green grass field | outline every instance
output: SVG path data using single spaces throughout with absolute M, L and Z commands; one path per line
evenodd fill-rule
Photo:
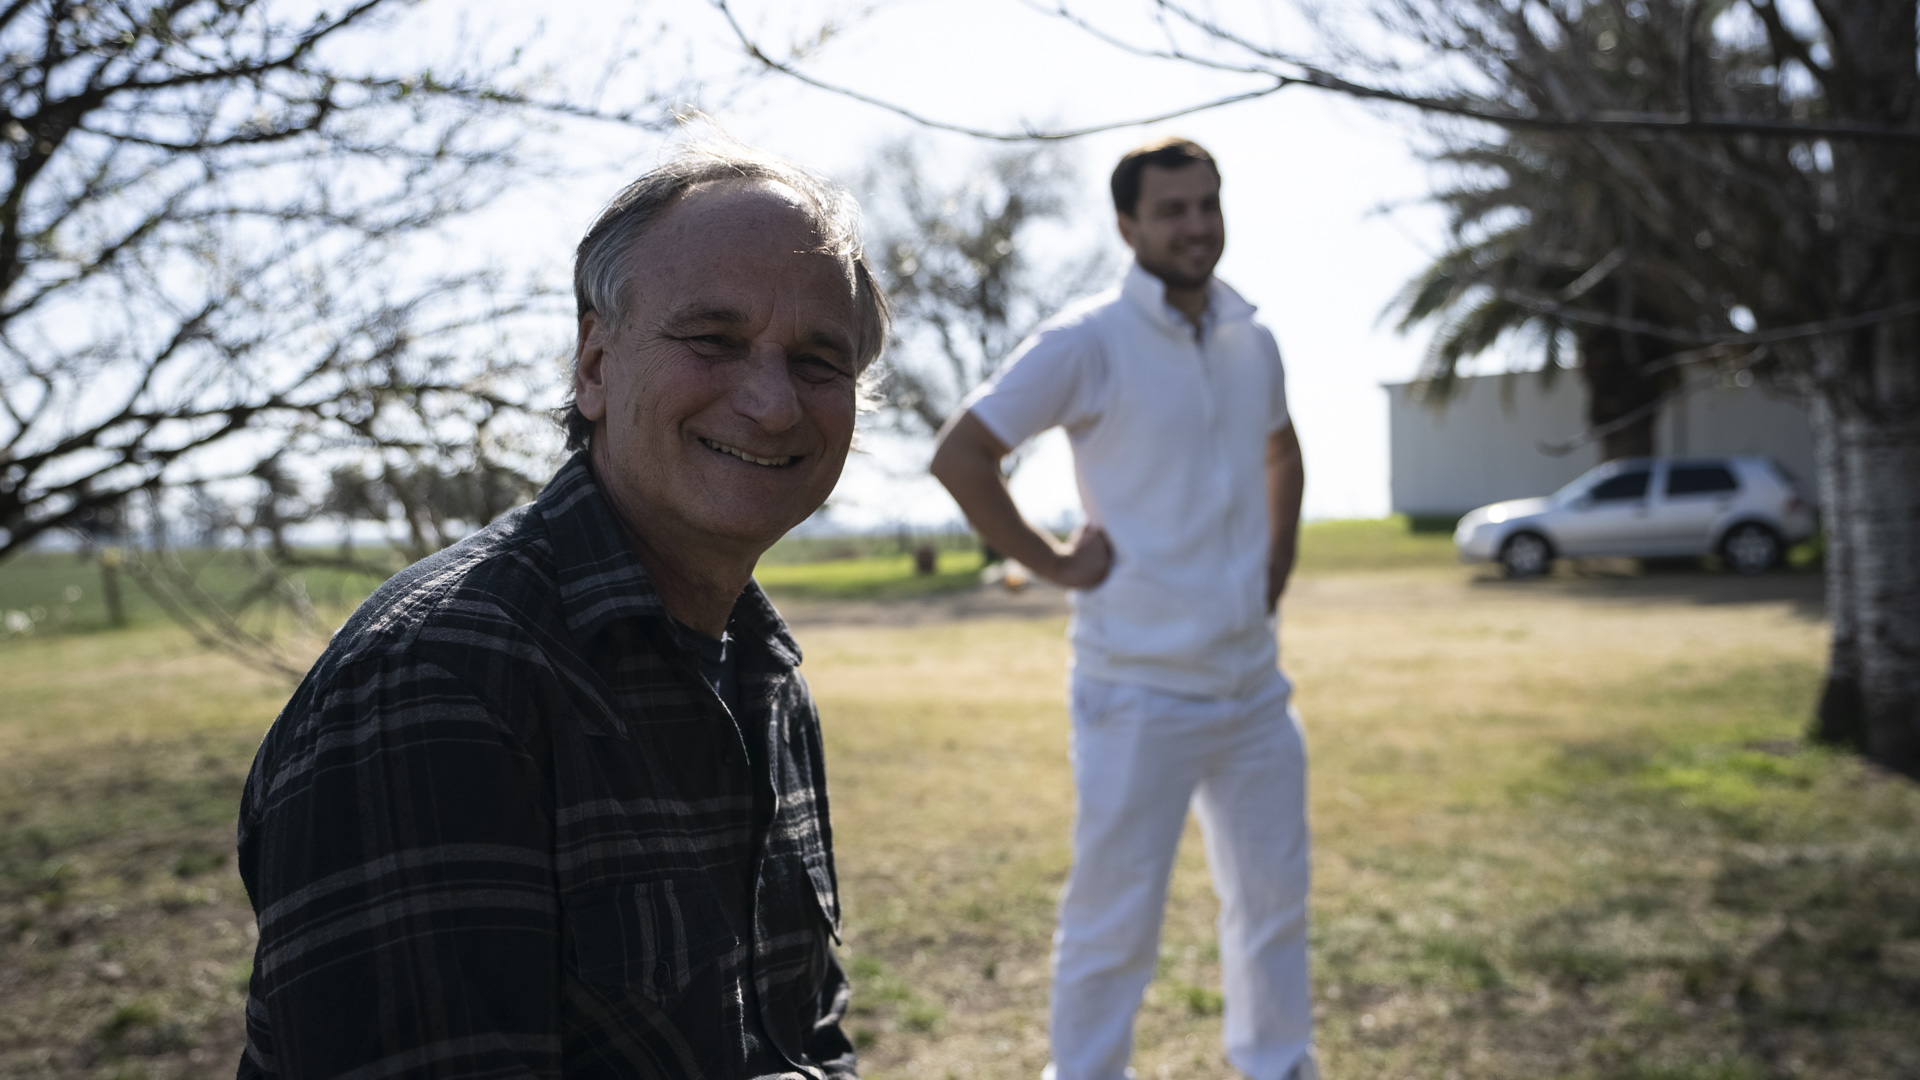
M 0 639 L 20 634 L 5 627 L 6 617 L 11 614 L 17 623 L 23 616 L 36 634 L 87 633 L 111 629 L 107 591 L 118 586 L 124 623 L 131 627 L 167 624 L 166 613 L 125 570 L 109 571 L 96 559 L 75 553 L 27 552 L 0 564 Z M 300 571 L 292 575 L 316 608 L 335 613 L 349 611 L 382 580 L 372 574 L 325 568 Z M 237 595 L 258 578 L 245 567 L 241 554 L 230 551 L 214 553 L 188 551 L 179 556 L 201 587 L 224 598 Z M 370 563 L 400 564 L 395 553 L 363 553 Z M 249 620 L 274 618 L 263 606 L 248 613 Z
M 977 584 L 981 563 L 977 540 L 963 533 L 908 537 L 908 547 L 928 544 L 939 550 L 936 575 L 914 575 L 912 556 L 897 537 L 883 536 L 785 539 L 767 553 L 756 576 L 774 593 L 794 599 L 900 599 L 969 588 Z M 40 634 L 96 631 L 109 628 L 102 570 L 97 563 L 74 553 L 27 553 L 0 565 L 0 619 L 11 611 L 27 616 Z M 1404 517 L 1384 520 L 1309 523 L 1302 532 L 1301 569 L 1306 572 L 1452 565 L 1453 553 L 1449 536 L 1411 531 Z M 313 569 L 296 575 L 317 607 L 340 611 L 364 596 L 376 582 L 365 575 Z M 163 623 L 166 615 L 124 572 L 118 579 L 127 621 L 136 626 Z M 185 559 L 204 569 L 213 590 L 232 589 L 244 577 L 231 553 L 215 557 L 188 553 Z M 370 559 L 391 553 L 361 553 Z
M 1283 661 L 1296 680 L 1313 756 L 1315 993 L 1323 1058 L 1330 1078 L 1696 1080 L 1920 1076 L 1920 788 L 1798 743 L 1818 687 L 1824 637 L 1817 577 L 1582 571 L 1522 585 L 1454 565 L 1448 542 L 1390 524 L 1313 526 L 1284 612 Z M 1066 649 L 1060 615 L 921 620 L 929 589 L 968 588 L 978 564 L 954 551 L 935 578 L 913 578 L 904 557 L 769 567 L 763 576 L 794 619 L 824 720 L 856 998 L 851 1025 L 870 1077 L 1033 1077 L 1045 1062 L 1046 956 L 1070 813 L 1063 692 Z M 77 618 L 0 644 L 0 1077 L 224 1076 L 235 1062 L 252 921 L 231 860 L 233 805 L 259 735 L 289 691 L 285 683 L 201 651 L 160 620 L 106 632 Z M 1177 865 L 1159 972 L 1142 1011 L 1136 1067 L 1143 1078 L 1232 1076 L 1218 1049 L 1220 1004 L 1211 894 L 1195 834 Z M 20 561 L 0 568 L 0 611 L 38 602 L 97 570 Z
M 764 564 L 756 571 L 756 579 L 775 597 L 784 600 L 894 600 L 962 590 L 978 585 L 983 564 L 979 549 L 947 550 L 938 552 L 934 575 L 916 575 L 911 554 L 880 554 L 842 560 Z

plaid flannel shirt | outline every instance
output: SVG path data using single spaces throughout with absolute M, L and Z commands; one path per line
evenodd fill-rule
M 566 464 L 534 502 L 391 580 L 344 625 L 265 737 L 244 790 L 238 860 L 259 924 L 240 1077 L 734 1077 L 771 1072 L 821 1079 L 854 1075 L 854 1053 L 840 1029 L 848 988 L 831 950 L 839 915 L 817 715 L 797 669 L 801 653 L 758 585 L 749 585 L 732 614 L 742 706 L 738 723 L 699 675 L 690 639 L 665 613 L 581 454 Z M 750 1060 L 747 1008 L 757 1002 L 762 1051 Z

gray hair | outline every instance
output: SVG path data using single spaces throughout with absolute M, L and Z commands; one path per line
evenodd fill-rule
M 633 248 L 665 211 L 690 190 L 706 183 L 734 180 L 775 182 L 794 191 L 816 234 L 819 252 L 838 259 L 855 288 L 856 317 L 855 374 L 862 375 L 881 354 L 890 330 L 889 304 L 877 284 L 860 235 L 860 212 L 856 200 L 844 188 L 789 161 L 734 142 L 702 142 L 680 146 L 669 161 L 632 181 L 611 200 L 580 242 L 575 257 L 573 278 L 578 318 L 594 311 L 614 329 L 623 325 L 625 290 L 631 275 Z M 594 425 L 583 416 L 570 396 L 562 411 L 568 450 L 586 447 Z

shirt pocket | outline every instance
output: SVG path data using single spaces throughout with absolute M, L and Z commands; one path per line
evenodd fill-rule
M 629 989 L 664 1007 L 679 998 L 706 967 L 714 965 L 739 947 L 738 939 L 721 909 L 717 895 L 705 879 L 685 878 L 627 883 L 581 890 L 566 901 L 577 975 L 584 983 Z

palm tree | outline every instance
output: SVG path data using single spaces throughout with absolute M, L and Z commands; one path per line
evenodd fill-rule
M 1455 178 L 1432 197 L 1446 208 L 1452 246 L 1405 286 L 1387 308 L 1402 333 L 1430 323 L 1435 329 L 1419 378 L 1431 400 L 1442 404 L 1462 362 L 1517 334 L 1538 342 L 1546 376 L 1572 365 L 1588 391 L 1587 420 L 1604 460 L 1653 454 L 1657 405 L 1682 385 L 1677 345 L 1626 327 L 1693 323 L 1700 312 L 1699 289 L 1669 229 L 1650 236 L 1641 224 L 1642 208 L 1631 205 L 1608 179 L 1591 141 L 1575 137 L 1509 132 L 1495 138 L 1457 137 L 1427 157 Z M 1605 8 L 1588 8 L 1587 20 L 1604 21 Z
M 1564 241 L 1601 281 L 1577 303 L 1588 326 L 1606 329 L 1623 315 L 1667 328 L 1662 339 L 1709 339 L 1741 326 L 1769 337 L 1734 362 L 1790 384 L 1809 398 L 1826 537 L 1830 653 L 1814 737 L 1860 750 L 1881 764 L 1920 778 L 1920 182 L 1920 150 L 1912 141 L 1731 136 L 1677 127 L 1668 134 L 1629 138 L 1593 131 L 1553 139 L 1526 133 L 1495 139 L 1450 131 L 1440 142 L 1469 165 L 1476 150 L 1497 164 L 1496 180 L 1463 181 L 1440 196 L 1454 211 L 1461 243 L 1400 304 L 1412 323 L 1439 316 L 1460 327 L 1458 356 L 1529 319 L 1472 308 L 1475 285 L 1512 300 L 1528 288 L 1548 289 Z M 1887 131 L 1920 126 L 1920 67 L 1916 67 L 1917 0 L 1843 0 L 1790 9 L 1776 0 L 1528 0 L 1379 0 L 1400 13 L 1403 31 L 1477 74 L 1459 100 L 1513 114 L 1580 118 L 1610 111 L 1734 116 L 1787 126 L 1806 119 Z M 1581 368 L 1598 373 L 1611 361 L 1589 346 Z M 1529 313 L 1556 312 L 1572 321 L 1573 307 L 1521 303 Z M 1641 375 L 1650 372 L 1621 339 L 1619 351 Z M 1431 367 L 1446 371 L 1444 340 Z M 1625 253 L 1601 276 L 1613 250 Z

